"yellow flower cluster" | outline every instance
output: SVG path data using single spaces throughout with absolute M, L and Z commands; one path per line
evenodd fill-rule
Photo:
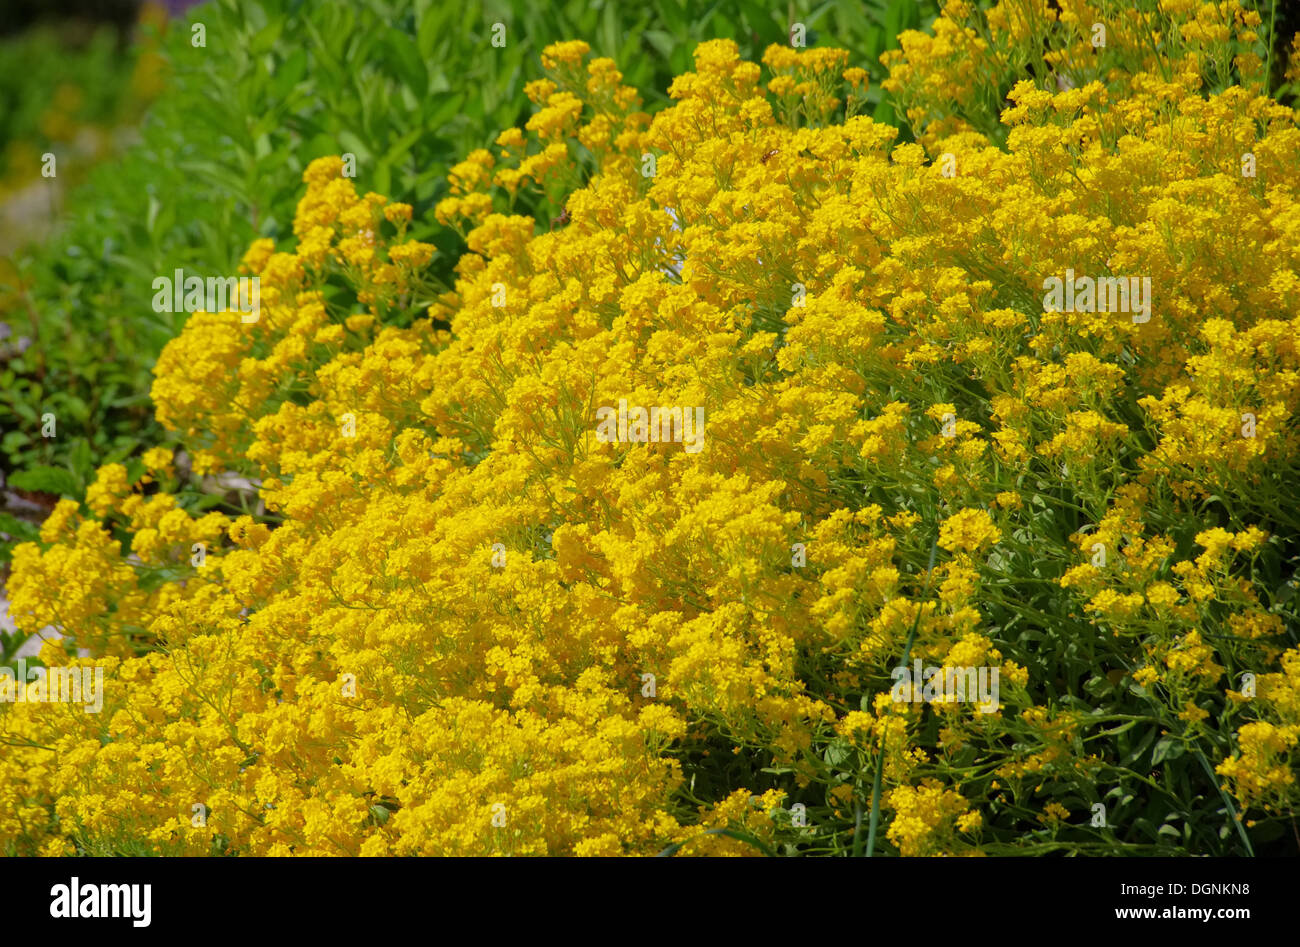
M 1060 791 L 1127 778 L 1111 716 L 1080 712 L 1075 687 L 1194 735 L 1212 724 L 1186 708 L 1214 705 L 1222 770 L 1242 804 L 1291 805 L 1300 658 L 1282 648 L 1276 533 L 1298 523 L 1285 480 L 1297 460 L 1300 137 L 1295 114 L 1248 86 L 1201 89 L 1221 29 L 1194 4 L 1161 6 L 1183 24 L 1174 60 L 1124 46 L 1136 33 L 1115 27 L 1105 64 L 1078 65 L 1091 6 L 1004 1 L 984 18 L 963 2 L 887 59 L 920 143 L 853 111 L 864 82 L 842 51 L 769 49 L 770 82 L 726 40 L 705 42 L 653 120 L 613 66 L 576 41 L 547 48 L 532 120 L 455 167 L 437 219 L 467 235 L 454 287 L 421 293 L 433 247 L 404 239 L 412 207 L 356 191 L 335 157 L 308 166 L 291 248 L 257 240 L 243 262 L 262 282 L 260 320 L 197 312 L 159 359 L 152 394 L 159 419 L 184 438 L 198 473 L 238 472 L 257 485 L 266 516 L 208 513 L 176 492 L 170 455 L 149 451 L 144 475 L 106 465 L 81 505 L 67 500 L 14 559 L 13 612 L 25 630 L 57 624 L 107 667 L 104 713 L 30 702 L 0 709 L 0 840 L 13 851 L 353 854 L 651 853 L 675 842 L 722 855 L 783 843 L 808 851 L 847 851 L 883 760 L 885 837 L 904 854 L 975 853 L 1064 831 Z M 1001 671 L 1000 707 L 892 701 L 891 672 L 903 657 Z M 1057 67 L 1083 70 L 1075 88 L 1016 86 L 1000 137 L 956 110 L 1025 46 L 1051 42 Z M 619 403 L 703 408 L 703 450 L 598 438 L 596 410 Z M 1040 286 L 1065 272 L 1152 278 L 1152 316 L 1044 309 Z M 523 187 L 564 203 L 563 227 L 511 213 Z M 1262 673 L 1258 702 L 1225 700 L 1222 677 Z M 416 298 L 435 301 L 408 329 L 391 323 Z M 1248 150 L 1258 177 L 1239 173 Z

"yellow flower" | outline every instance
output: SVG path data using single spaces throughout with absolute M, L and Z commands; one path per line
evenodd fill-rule
M 968 508 L 962 510 L 945 520 L 941 526 L 938 543 L 940 547 L 951 552 L 977 553 L 986 547 L 997 543 L 1001 538 L 1001 533 L 993 524 L 992 519 L 986 511 Z

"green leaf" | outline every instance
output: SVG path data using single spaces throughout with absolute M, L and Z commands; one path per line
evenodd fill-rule
M 425 63 L 415 46 L 411 44 L 405 36 L 399 36 L 386 46 L 385 53 L 390 56 L 398 74 L 417 95 L 422 97 L 428 92 L 429 78 Z
M 448 17 L 456 11 L 450 6 L 444 6 L 438 3 L 433 3 L 421 16 L 416 36 L 416 48 L 421 58 L 427 62 L 432 61 L 435 45 L 437 40 L 443 32 L 444 24 Z
M 80 486 L 77 478 L 66 469 L 47 466 L 37 466 L 27 470 L 16 472 L 8 478 L 8 485 L 22 490 L 74 497 L 80 493 Z
M 279 38 L 287 22 L 287 18 L 280 16 L 276 16 L 271 18 L 267 25 L 254 36 L 248 47 L 249 51 L 255 56 L 263 54 L 272 49 Z
M 8 535 L 18 542 L 35 541 L 39 538 L 39 526 L 18 518 L 8 513 L 0 512 L 0 532 Z
M 1173 760 L 1185 754 L 1185 747 L 1182 741 L 1170 736 L 1165 736 L 1158 741 L 1152 755 L 1152 766 L 1157 766 L 1166 760 Z

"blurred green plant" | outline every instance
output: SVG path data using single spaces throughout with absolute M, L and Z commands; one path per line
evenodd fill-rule
M 111 27 L 101 27 L 86 35 L 82 30 L 60 30 L 45 25 L 0 41 L 0 193 L 40 174 L 40 155 L 68 148 L 85 129 L 101 132 L 119 122 L 137 120 L 139 99 L 133 96 L 131 60 L 122 57 L 117 33 Z
M 807 46 L 830 45 L 851 49 L 851 64 L 868 69 L 875 85 L 883 74 L 878 57 L 903 29 L 919 27 L 938 11 L 935 0 L 878 0 L 779 7 L 749 0 L 655 0 L 635 5 L 603 0 L 562 0 L 541 10 L 528 0 L 483 3 L 471 9 L 425 0 L 214 0 L 168 26 L 160 50 L 170 66 L 166 87 L 141 129 L 141 141 L 121 159 L 98 166 L 69 201 L 70 214 L 54 239 L 0 263 L 0 319 L 10 327 L 9 345 L 0 339 L 0 467 L 10 471 L 38 465 L 67 469 L 72 478 L 35 474 L 43 484 L 82 485 L 94 466 L 128 456 L 141 445 L 164 442 L 149 405 L 150 367 L 186 315 L 152 312 L 152 280 L 182 267 L 188 275 L 231 275 L 252 238 L 281 237 L 289 230 L 303 168 L 317 156 L 350 152 L 357 156 L 358 184 L 415 205 L 413 236 L 438 245 L 431 277 L 449 281 L 460 237 L 433 224 L 431 208 L 446 192 L 446 171 L 472 149 L 488 146 L 501 130 L 524 122 L 530 109 L 522 86 L 540 75 L 539 53 L 551 41 L 580 38 L 625 66 L 626 82 L 650 92 L 648 111 L 667 105 L 670 77 L 689 69 L 695 45 L 714 36 L 735 39 L 743 56 L 757 61 L 766 45 L 787 42 L 791 22 L 805 24 Z M 891 106 L 873 87 L 869 103 L 880 120 L 893 121 Z M 506 25 L 506 46 L 490 46 L 495 22 Z M 56 417 L 56 437 L 41 437 L 41 418 Z M 193 23 L 203 23 L 206 46 L 192 46 Z M 524 199 L 516 212 L 538 211 Z M 12 342 L 29 338 L 25 352 Z

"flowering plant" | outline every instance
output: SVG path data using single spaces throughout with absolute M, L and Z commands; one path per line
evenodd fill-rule
M 1246 852 L 1277 837 L 1294 807 L 1300 690 L 1295 604 L 1298 365 L 1295 294 L 1300 256 L 1297 114 L 1265 94 L 1255 14 L 1235 3 L 1168 2 L 1142 13 L 1104 4 L 1004 0 L 985 15 L 953 1 L 930 35 L 906 35 L 888 79 L 918 134 L 914 143 L 858 112 L 864 77 L 843 50 L 770 48 L 761 65 L 741 60 L 729 40 L 706 41 L 670 90 L 676 105 L 651 119 L 612 63 L 575 41 L 548 46 L 528 94 L 540 111 L 455 167 L 436 218 L 468 240 L 452 287 L 428 281 L 431 245 L 406 238 L 411 207 L 356 189 L 335 157 L 308 166 L 290 247 L 255 241 L 243 262 L 261 281 L 261 319 L 199 312 L 159 358 L 152 394 L 160 422 L 183 435 L 199 472 L 234 471 L 257 481 L 266 514 L 231 517 L 179 501 L 168 451 L 150 452 L 138 477 L 105 465 L 81 505 L 68 499 L 14 558 L 13 610 L 26 628 L 56 625 L 76 638 L 46 645 L 47 663 L 101 662 L 108 670 L 102 715 L 31 701 L 1 711 L 0 838 L 17 851 L 286 854 L 652 853 L 674 844 L 696 853 L 875 851 L 915 854 Z M 703 406 L 703 449 L 597 436 L 597 408 L 619 404 Z M 892 672 L 912 662 L 997 671 L 998 704 L 895 699 Z M 1043 286 L 1066 272 L 1151 279 L 1149 320 L 1104 308 L 1044 306 Z M 1010 86 L 1005 109 L 980 95 L 1039 55 L 1054 71 Z M 524 189 L 564 201 L 551 223 L 511 214 Z M 428 318 L 400 328 L 391 314 L 427 301 Z M 1097 21 L 1114 23 L 1103 55 L 1086 43 Z

